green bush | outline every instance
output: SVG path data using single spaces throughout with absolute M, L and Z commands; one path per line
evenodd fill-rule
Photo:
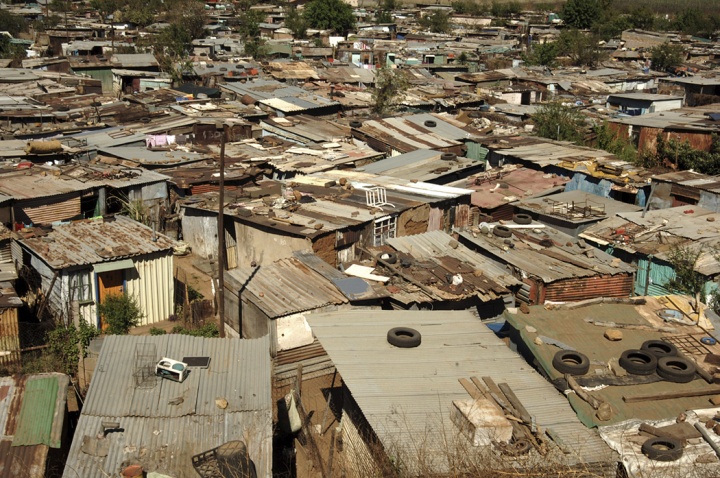
M 165 335 L 167 333 L 166 330 L 155 327 L 151 327 L 153 328 L 150 328 L 149 332 L 151 336 Z
M 198 328 L 194 329 L 188 329 L 182 326 L 178 325 L 174 327 L 171 331 L 171 333 L 176 334 L 187 335 L 197 337 L 201 337 L 210 338 L 219 337 L 219 329 L 217 325 L 213 322 L 209 322 Z
M 111 335 L 122 335 L 127 334 L 130 328 L 138 325 L 143 315 L 139 305 L 133 297 L 123 294 L 117 294 L 106 297 L 103 303 L 98 306 L 99 314 L 103 317 L 107 327 L 105 333 Z

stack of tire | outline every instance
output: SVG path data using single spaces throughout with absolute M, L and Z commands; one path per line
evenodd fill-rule
M 677 383 L 689 383 L 695 378 L 696 366 L 692 361 L 678 355 L 678 350 L 674 345 L 660 340 L 648 340 L 642 344 L 641 349 L 632 349 L 624 351 L 619 360 L 619 365 L 625 369 L 628 373 L 636 375 L 649 375 L 656 373 L 666 381 Z

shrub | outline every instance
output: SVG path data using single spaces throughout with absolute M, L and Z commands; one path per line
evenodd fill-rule
M 106 334 L 115 335 L 122 335 L 127 334 L 130 328 L 138 325 L 143 315 L 139 305 L 133 297 L 123 294 L 116 294 L 106 297 L 103 303 L 98 306 L 98 311 L 107 324 Z
M 151 327 L 153 328 L 150 328 L 149 332 L 151 336 L 165 335 L 167 333 L 166 330 L 155 327 Z

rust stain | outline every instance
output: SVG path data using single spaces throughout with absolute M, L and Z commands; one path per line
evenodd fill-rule
M 27 380 L 27 376 L 21 375 L 14 375 L 15 385 L 15 390 L 8 410 L 5 431 L 5 436 L 14 436 L 17 425 L 16 421 L 19 416 L 22 404 L 22 397 L 24 396 L 24 392 Z

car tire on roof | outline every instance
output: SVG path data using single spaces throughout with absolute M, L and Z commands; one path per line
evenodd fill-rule
M 532 218 L 530 215 L 521 213 L 519 214 L 515 214 L 513 217 L 513 221 L 517 224 L 524 225 L 531 224 L 532 222 Z
M 397 262 L 397 258 L 396 254 L 392 253 L 382 253 L 378 255 L 378 258 L 389 264 L 394 264 Z
M 647 351 L 635 349 L 631 349 L 623 352 L 619 359 L 619 365 L 625 369 L 628 373 L 636 375 L 650 375 L 656 371 L 658 363 L 658 359 L 651 353 Z
M 696 372 L 696 365 L 689 360 L 682 357 L 669 356 L 658 359 L 657 372 L 660 377 L 668 381 L 676 383 L 687 383 L 694 380 Z
M 441 154 L 441 158 L 440 159 L 444 161 L 451 161 L 457 159 L 457 155 L 455 153 L 451 153 L 447 152 Z
M 432 120 L 426 120 L 424 123 L 425 126 L 428 127 L 436 127 L 437 125 L 436 121 Z
M 641 349 L 652 354 L 659 359 L 663 357 L 670 356 L 678 356 L 678 350 L 674 345 L 661 340 L 649 340 L 642 343 Z
M 675 461 L 682 457 L 683 452 L 682 443 L 675 439 L 667 437 L 657 437 L 646 440 L 641 447 L 642 453 L 650 459 L 657 461 L 663 461 L 667 462 L 671 461 Z
M 401 348 L 411 348 L 418 347 L 421 343 L 421 335 L 417 330 L 406 327 L 397 327 L 389 330 L 387 334 L 387 342 L 394 346 Z
M 590 363 L 588 357 L 580 352 L 568 350 L 560 350 L 555 355 L 552 361 L 553 366 L 559 373 L 574 375 L 584 375 L 589 371 Z
M 492 231 L 495 236 L 503 238 L 508 238 L 512 236 L 512 232 L 511 229 L 506 226 L 502 225 L 496 225 L 498 226 L 494 226 Z
M 358 121 L 350 121 L 349 126 L 352 128 L 358 128 L 362 127 L 362 122 Z

